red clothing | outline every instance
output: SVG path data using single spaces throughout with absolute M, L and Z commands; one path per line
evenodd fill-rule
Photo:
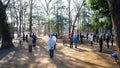
M 71 34 L 68 34 L 68 38 L 70 39 L 71 38 Z

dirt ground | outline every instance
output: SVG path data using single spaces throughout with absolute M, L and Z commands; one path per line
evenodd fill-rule
M 49 57 L 49 52 L 47 44 L 47 42 L 49 38 L 46 36 L 39 36 L 37 40 L 37 44 L 36 48 L 33 48 L 33 52 L 31 53 L 28 52 L 28 44 L 25 42 L 24 42 L 22 47 L 17 47 L 17 42 L 16 44 L 16 48 L 8 53 L 2 58 L 0 60 L 0 68 L 118 68 L 118 67 L 114 59 L 110 57 L 110 54 L 115 52 L 115 45 L 114 47 L 110 46 L 109 50 L 104 43 L 104 45 L 103 52 L 99 52 L 99 48 L 98 43 L 94 43 L 93 47 L 92 45 L 91 47 L 90 44 L 86 39 L 83 44 L 80 44 L 79 42 L 78 48 L 69 48 L 69 44 L 63 45 L 61 41 L 62 40 L 58 40 L 57 44 L 57 48 L 56 48 L 54 57 L 52 58 Z M 15 40 L 14 42 L 16 42 Z

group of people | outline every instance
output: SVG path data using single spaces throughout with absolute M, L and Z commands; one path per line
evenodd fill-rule
M 32 52 L 32 47 L 36 47 L 37 36 L 33 33 L 34 34 L 30 34 L 30 36 L 28 40 L 29 50 L 29 52 Z
M 99 51 L 102 52 L 103 48 L 103 41 L 106 41 L 107 48 L 109 48 L 109 42 L 110 40 L 113 47 L 113 35 L 112 34 L 110 35 L 111 34 L 106 34 L 98 35 L 97 33 L 97 35 L 90 33 L 92 34 L 87 33 L 85 37 L 82 33 L 78 33 L 80 34 L 76 34 L 72 36 L 70 35 L 72 34 L 68 34 L 68 36 L 70 44 L 70 48 L 73 48 L 73 42 L 75 46 L 76 49 L 77 47 L 78 42 L 81 42 L 82 45 L 84 40 L 82 39 L 84 38 L 89 39 L 91 46 L 93 46 L 93 42 L 97 41 L 95 42 L 99 43 L 100 49 Z M 58 35 L 56 34 L 51 34 L 49 35 L 50 39 L 48 40 L 49 54 L 51 58 L 54 56 L 54 51 L 56 48 L 56 44 L 58 37 Z M 36 34 L 32 33 L 34 34 L 30 34 L 29 39 L 26 39 L 27 43 L 28 42 L 29 47 L 28 51 L 29 49 L 29 52 L 32 52 L 32 47 L 35 47 L 36 46 L 36 42 L 37 38 Z M 25 40 L 25 37 L 24 35 L 23 38 L 24 36 L 23 40 Z M 63 42 L 64 43 L 65 43 L 64 39 Z M 27 37 L 26 38 L 28 38 L 28 34 Z M 20 40 L 22 39 L 21 37 Z
M 26 40 L 26 42 L 27 42 L 29 46 L 28 47 L 29 52 L 32 52 L 32 47 L 36 47 L 36 45 L 37 37 L 35 33 L 31 34 L 30 32 L 29 36 L 27 33 L 25 37 L 25 34 L 22 35 L 24 36 L 20 35 L 19 40 L 19 45 L 22 46 L 24 41 Z
M 115 35 L 111 34 L 94 34 L 90 33 L 92 34 L 86 33 L 86 36 L 85 36 L 81 33 L 77 34 L 75 34 L 72 38 L 71 34 L 68 34 L 68 36 L 70 43 L 70 48 L 73 48 L 73 42 L 75 44 L 75 48 L 77 48 L 77 45 L 80 40 L 81 44 L 83 44 L 83 40 L 84 38 L 89 39 L 91 47 L 92 45 L 93 47 L 93 42 L 95 42 L 99 43 L 100 48 L 100 52 L 102 52 L 103 48 L 102 44 L 103 46 L 103 41 L 107 42 L 106 43 L 107 48 L 109 48 L 109 43 L 111 40 L 111 46 L 113 46 L 113 42 L 114 40 L 113 36 Z
M 68 37 L 70 41 L 70 48 L 73 48 L 73 42 L 75 44 L 75 48 L 77 48 L 77 44 L 80 40 L 81 44 L 83 44 L 83 38 L 85 38 L 83 34 L 82 36 L 82 33 L 79 34 L 75 34 L 72 38 L 71 34 L 68 34 Z

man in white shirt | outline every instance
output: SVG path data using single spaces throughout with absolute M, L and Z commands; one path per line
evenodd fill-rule
M 93 34 L 91 34 L 90 37 L 91 46 L 93 46 Z
M 49 50 L 49 52 L 51 59 L 54 55 L 54 48 L 55 42 L 52 38 L 51 36 L 48 42 Z
M 57 39 L 53 34 L 52 38 L 55 42 L 54 49 L 56 49 L 56 43 Z

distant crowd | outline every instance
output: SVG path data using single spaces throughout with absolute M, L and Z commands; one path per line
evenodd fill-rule
M 106 43 L 107 48 L 109 48 L 110 44 L 109 44 L 111 41 L 111 46 L 113 46 L 114 39 L 114 35 L 112 34 L 96 34 L 90 33 L 86 33 L 86 35 L 84 35 L 81 33 L 77 33 L 73 35 L 73 38 L 71 34 L 68 34 L 68 36 L 70 43 L 70 48 L 73 48 L 73 42 L 75 44 L 75 48 L 77 48 L 77 45 L 79 41 L 82 45 L 84 42 L 84 38 L 85 38 L 90 41 L 90 45 L 93 46 L 93 42 L 95 42 L 99 43 L 100 48 L 100 52 L 102 52 L 103 48 L 103 41 L 107 42 Z M 65 42 L 63 39 L 63 44 Z

